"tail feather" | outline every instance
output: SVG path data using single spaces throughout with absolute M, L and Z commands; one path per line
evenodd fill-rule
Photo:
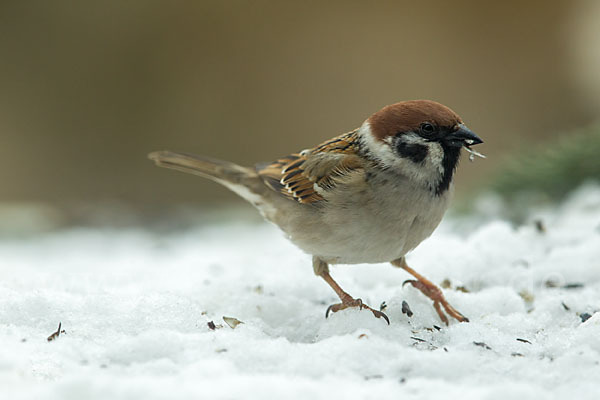
M 266 187 L 262 182 L 255 170 L 251 168 L 240 166 L 234 163 L 202 156 L 168 151 L 159 151 L 148 154 L 148 158 L 152 160 L 159 166 L 184 172 L 204 177 L 220 183 L 252 203 L 256 203 L 256 195 L 260 195 L 265 191 Z
M 226 161 L 214 159 L 208 157 L 183 153 L 177 153 L 169 151 L 158 151 L 149 154 L 148 158 L 154 161 L 159 166 L 177 170 L 184 172 L 201 176 L 211 179 L 224 180 L 234 183 L 239 183 L 248 178 L 259 177 L 253 169 L 245 167 Z

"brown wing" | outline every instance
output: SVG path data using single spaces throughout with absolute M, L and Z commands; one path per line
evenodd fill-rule
M 355 130 L 327 141 L 312 149 L 287 156 L 267 165 L 257 166 L 257 173 L 270 188 L 286 197 L 304 204 L 309 204 L 324 201 L 323 193 L 331 189 L 345 176 L 352 171 L 362 168 L 362 159 L 357 156 L 358 143 L 357 130 Z

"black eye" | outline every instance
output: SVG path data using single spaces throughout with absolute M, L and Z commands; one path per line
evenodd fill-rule
M 421 124 L 420 129 L 421 133 L 425 135 L 430 135 L 436 132 L 436 128 L 433 124 L 426 122 Z

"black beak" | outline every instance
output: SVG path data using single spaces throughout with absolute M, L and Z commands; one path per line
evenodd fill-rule
M 483 140 L 480 138 L 473 132 L 467 128 L 464 124 L 459 124 L 457 130 L 449 133 L 445 136 L 443 140 L 449 145 L 455 147 L 471 146 L 483 143 Z

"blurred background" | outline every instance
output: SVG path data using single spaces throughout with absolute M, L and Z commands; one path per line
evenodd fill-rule
M 145 156 L 150 151 L 165 149 L 204 154 L 250 165 L 315 145 L 330 137 L 353 129 L 378 108 L 401 100 L 424 98 L 436 100 L 453 108 L 486 143 L 478 148 L 489 157 L 472 164 L 464 162 L 458 173 L 458 190 L 465 193 L 511 175 L 502 172 L 510 156 L 552 146 L 569 137 L 585 137 L 579 141 L 586 148 L 590 128 L 600 117 L 600 2 L 592 0 L 478 2 L 474 1 L 372 2 L 350 1 L 139 1 L 90 2 L 56 1 L 0 1 L 0 182 L 0 221 L 12 228 L 43 223 L 50 227 L 87 221 L 115 223 L 113 210 L 121 210 L 133 220 L 116 218 L 120 224 L 155 218 L 186 207 L 208 209 L 223 204 L 243 205 L 242 200 L 210 181 L 155 167 Z M 599 153 L 590 154 L 596 163 L 582 173 L 593 177 Z M 582 156 L 570 157 L 576 168 Z M 561 180 L 571 180 L 569 171 Z

